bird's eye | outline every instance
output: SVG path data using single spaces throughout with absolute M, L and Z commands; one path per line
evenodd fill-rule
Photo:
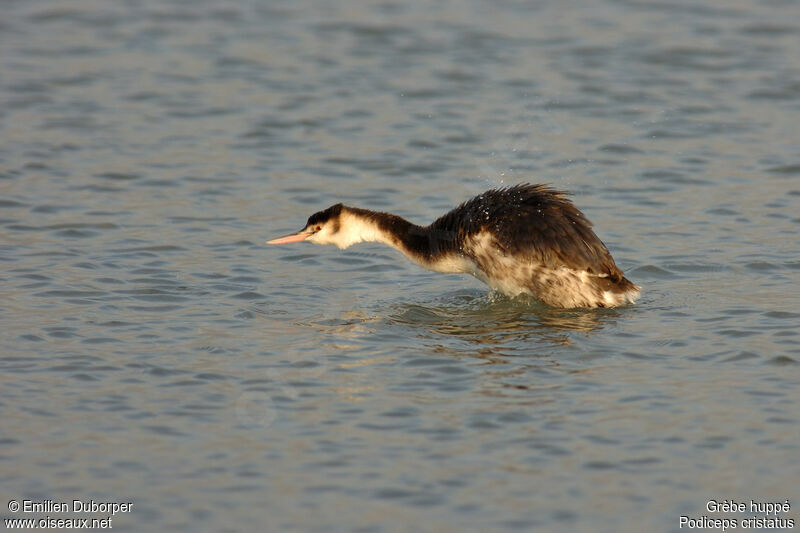
M 315 228 L 315 232 L 317 232 L 321 230 L 321 226 L 319 225 L 318 224 Z

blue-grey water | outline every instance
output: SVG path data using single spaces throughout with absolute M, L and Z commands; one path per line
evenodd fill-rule
M 0 28 L 0 518 L 66 517 L 72 514 L 11 512 L 8 500 L 134 502 L 131 510 L 112 517 L 118 531 L 619 531 L 679 531 L 679 517 L 755 516 L 708 512 L 707 500 L 790 502 L 792 510 L 777 517 L 800 518 L 800 393 L 800 5 L 790 0 L 482 2 L 462 0 L 409 2 L 12 0 L 3 3 Z M 569 189 L 629 278 L 644 288 L 637 305 L 612 310 L 563 310 L 497 297 L 474 278 L 428 273 L 378 243 L 342 250 L 305 244 L 268 248 L 263 241 L 299 229 L 309 215 L 336 202 L 389 211 L 423 224 L 488 188 L 525 181 Z

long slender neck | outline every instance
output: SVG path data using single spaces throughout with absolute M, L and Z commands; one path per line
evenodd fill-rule
M 342 231 L 349 235 L 348 240 L 353 240 L 348 245 L 356 242 L 367 241 L 381 242 L 399 250 L 410 259 L 423 267 L 431 268 L 432 263 L 442 256 L 455 249 L 457 245 L 454 235 L 440 235 L 429 227 L 424 227 L 413 224 L 396 215 L 357 208 L 346 207 L 342 213 Z

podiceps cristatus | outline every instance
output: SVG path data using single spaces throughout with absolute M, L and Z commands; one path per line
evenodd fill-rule
M 640 293 L 640 288 L 628 280 L 617 266 L 607 248 L 592 230 L 592 224 L 562 192 L 543 185 L 520 184 L 512 187 L 490 190 L 462 204 L 427 226 L 417 226 L 396 215 L 336 204 L 311 216 L 302 231 L 269 241 L 268 244 L 285 244 L 304 241 L 320 244 L 333 244 L 343 249 L 362 241 L 381 242 L 397 249 L 417 264 L 433 271 L 448 273 L 470 273 L 493 288 L 509 296 L 529 294 L 552 306 L 565 308 L 582 307 L 612 307 L 634 302 Z

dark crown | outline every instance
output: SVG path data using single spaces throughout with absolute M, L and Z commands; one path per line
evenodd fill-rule
M 310 216 L 306 225 L 310 225 L 324 223 L 331 219 L 336 218 L 340 215 L 343 207 L 343 203 L 338 203 L 322 211 L 316 213 Z

